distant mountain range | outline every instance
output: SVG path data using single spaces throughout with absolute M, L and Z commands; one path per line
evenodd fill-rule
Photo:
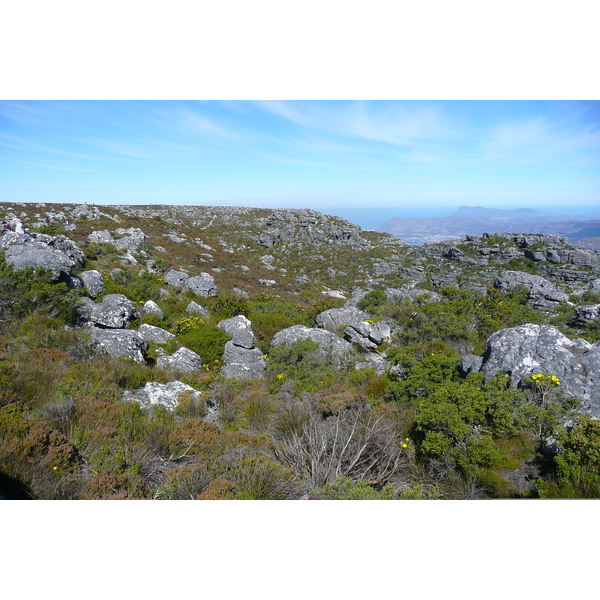
M 572 242 L 582 246 L 600 249 L 600 213 L 584 214 L 546 213 L 532 208 L 502 209 L 463 206 L 449 216 L 429 218 L 405 218 L 399 217 L 391 218 L 380 227 L 379 231 L 395 234 L 410 245 L 418 245 L 450 239 L 462 238 L 467 234 L 480 235 L 486 232 L 539 233 L 568 237 Z

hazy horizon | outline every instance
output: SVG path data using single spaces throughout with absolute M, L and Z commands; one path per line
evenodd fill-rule
M 394 216 L 448 216 L 460 206 L 507 208 L 529 207 L 544 211 L 568 211 L 594 212 L 600 204 L 600 101 L 74 101 L 33 101 L 0 101 L 0 201 L 86 202 L 100 204 L 150 204 L 258 206 L 268 208 L 310 208 L 347 218 L 366 228 L 376 228 Z

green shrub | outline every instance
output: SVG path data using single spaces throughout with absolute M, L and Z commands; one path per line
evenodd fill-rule
M 395 499 L 395 491 L 392 485 L 388 485 L 378 491 L 373 488 L 366 481 L 354 481 L 346 477 L 338 477 L 333 482 L 311 491 L 310 496 L 311 499 L 325 500 L 391 500 Z

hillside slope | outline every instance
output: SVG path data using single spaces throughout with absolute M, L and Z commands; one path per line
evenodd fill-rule
M 0 211 L 13 228 L 0 237 L 0 496 L 43 498 L 374 498 L 597 497 L 599 488 L 596 452 L 600 411 L 600 252 L 573 246 L 567 238 L 535 234 L 488 234 L 415 248 L 386 233 L 365 231 L 345 220 L 310 210 L 188 206 L 107 206 L 4 203 Z

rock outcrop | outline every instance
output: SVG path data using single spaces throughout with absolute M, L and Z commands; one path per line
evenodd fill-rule
M 571 340 L 554 327 L 549 325 L 525 324 L 517 327 L 504 329 L 494 333 L 488 340 L 480 369 L 488 380 L 500 371 L 509 372 L 513 386 L 521 385 L 528 376 L 538 373 L 557 376 L 560 381 L 560 391 L 563 395 L 577 398 L 583 401 L 582 410 L 591 412 L 595 417 L 600 417 L 600 343 L 591 344 L 581 339 Z M 476 361 L 470 357 L 462 369 L 472 371 L 476 369 Z
M 595 305 L 588 305 L 580 306 L 575 309 L 575 315 L 574 320 L 579 324 L 587 324 L 591 323 L 600 319 L 600 303 Z
M 141 319 L 142 318 L 148 315 L 155 315 L 162 319 L 164 318 L 164 313 L 162 309 L 152 300 L 147 300 L 139 311 Z
M 213 297 L 217 296 L 217 290 L 214 278 L 207 273 L 203 273 L 199 276 L 191 277 L 186 273 L 172 269 L 167 272 L 164 279 L 167 284 L 171 286 L 190 290 L 198 296 L 203 297 Z
M 77 310 L 80 321 L 102 327 L 114 329 L 121 329 L 126 327 L 134 319 L 136 310 L 134 303 L 122 294 L 109 294 L 104 296 L 101 303 L 95 303 L 91 300 L 87 298 L 82 298 L 82 305 L 77 308 Z
M 130 329 L 102 329 L 91 327 L 89 329 L 90 336 L 99 351 L 103 351 L 114 357 L 127 358 L 132 359 L 141 364 L 145 364 L 145 354 L 148 348 L 148 344 L 138 332 Z
M 528 294 L 527 299 L 528 303 L 536 308 L 553 308 L 569 301 L 568 295 L 558 290 L 555 285 L 543 277 L 519 271 L 506 271 L 497 277 L 493 283 L 494 287 L 504 292 L 520 289 L 526 289 Z
M 139 403 L 142 408 L 150 408 L 154 406 L 161 405 L 172 412 L 177 406 L 182 396 L 190 397 L 196 400 L 200 400 L 202 396 L 202 392 L 200 392 L 178 380 L 162 384 L 155 382 L 147 382 L 144 387 L 134 390 L 128 390 L 123 393 L 122 399 L 126 401 L 133 401 Z
M 368 314 L 354 306 L 345 306 L 340 308 L 335 308 L 329 309 L 316 316 L 316 322 L 319 328 L 326 329 L 333 332 L 337 332 L 346 328 L 349 324 L 362 322 L 369 318 Z
M 106 289 L 104 281 L 99 271 L 95 270 L 89 270 L 81 273 L 78 277 L 82 280 L 83 284 L 88 291 L 91 298 L 95 298 Z
M 6 262 L 16 270 L 21 270 L 29 267 L 49 269 L 52 273 L 52 279 L 56 281 L 63 276 L 69 276 L 73 267 L 77 264 L 78 260 L 83 260 L 83 255 L 76 245 L 69 238 L 38 235 L 34 238 L 29 235 L 8 231 L 0 239 L 0 250 L 4 250 Z
M 238 316 L 221 321 L 216 325 L 233 338 L 226 343 L 223 358 L 224 365 L 221 370 L 225 377 L 246 380 L 256 379 L 262 377 L 266 364 L 262 351 L 255 346 L 255 336 L 252 330 L 250 321 L 243 315 Z
M 203 362 L 201 357 L 195 352 L 184 347 L 180 347 L 172 356 L 162 356 L 157 359 L 157 365 L 159 368 L 170 369 L 180 371 L 188 374 L 201 371 L 203 367 Z
M 150 341 L 154 342 L 158 344 L 166 344 L 176 337 L 175 335 L 162 328 L 154 326 L 147 324 L 143 324 L 139 327 L 138 331 L 145 341 L 149 342 Z
M 276 347 L 284 345 L 289 347 L 300 341 L 309 339 L 320 345 L 316 350 L 316 354 L 321 360 L 326 361 L 331 360 L 332 364 L 334 368 L 346 368 L 351 364 L 353 355 L 353 348 L 350 343 L 335 334 L 324 329 L 311 328 L 301 325 L 296 325 L 277 332 L 272 339 L 271 346 Z

